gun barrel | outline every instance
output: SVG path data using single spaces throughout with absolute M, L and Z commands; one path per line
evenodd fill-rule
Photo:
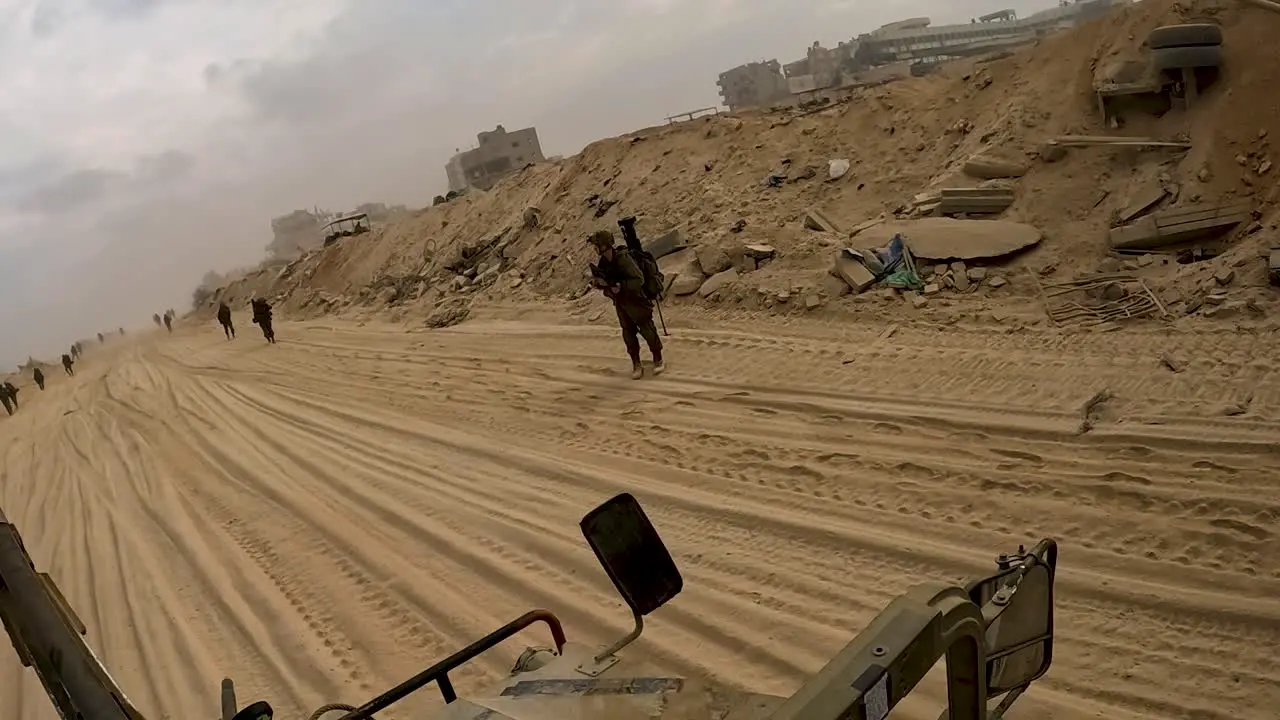
M 33 565 L 16 528 L 0 514 L 0 616 L 14 646 L 25 661 L 29 661 L 62 718 L 90 718 L 106 720 L 143 720 L 131 706 L 76 630 Z

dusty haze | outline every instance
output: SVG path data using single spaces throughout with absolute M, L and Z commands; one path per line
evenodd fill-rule
M 627 0 L 607 4 L 553 0 L 532 4 L 511 0 L 465 3 L 406 0 L 0 0 L 0 213 L 3 217 L 0 269 L 5 301 L 0 310 L 0 364 L 58 352 L 72 340 L 115 326 L 143 326 L 157 309 L 184 307 L 203 272 L 257 262 L 269 237 L 269 218 L 302 206 L 349 207 L 366 200 L 424 205 L 445 186 L 443 163 L 482 128 L 536 125 L 547 154 L 574 153 L 588 141 L 657 122 L 670 113 L 717 103 L 715 80 L 719 71 L 756 58 L 796 59 L 815 39 L 830 45 L 897 18 L 926 14 L 943 23 L 1011 5 L 1019 10 L 1045 5 L 1034 1 L 866 2 L 803 0 L 781 9 L 766 0 Z

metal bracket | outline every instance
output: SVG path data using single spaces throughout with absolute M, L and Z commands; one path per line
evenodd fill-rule
M 643 616 L 633 609 L 634 627 L 630 633 L 596 655 L 590 661 L 584 662 L 577 667 L 576 671 L 591 677 L 597 677 L 620 661 L 616 653 L 635 640 L 639 638 L 643 630 Z
M 585 675 L 592 677 L 597 677 L 621 661 L 616 655 L 610 655 L 602 659 L 593 659 L 577 666 L 576 671 Z

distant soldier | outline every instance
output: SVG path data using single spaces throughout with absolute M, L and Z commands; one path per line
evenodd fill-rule
M 232 319 L 231 308 L 224 302 L 220 302 L 217 311 L 217 317 L 218 321 L 224 330 L 224 334 L 228 340 L 235 338 L 235 331 Z
M 12 403 L 15 411 L 19 408 L 17 396 L 19 391 L 18 388 L 8 381 L 4 381 L 2 388 L 4 393 Z
M 598 263 L 592 267 L 593 284 L 613 301 L 627 351 L 633 364 L 632 379 L 643 378 L 639 337 L 644 337 L 653 358 L 653 374 L 659 376 L 665 369 L 662 343 L 654 322 L 654 302 L 644 294 L 644 274 L 630 253 L 616 247 L 614 235 L 608 230 L 599 230 L 588 237 L 589 241 L 598 253 Z
M 104 343 L 105 342 L 105 338 L 103 333 L 99 332 L 98 334 L 97 332 L 97 338 L 100 343 Z
M 251 301 L 252 313 L 252 322 L 261 328 L 264 336 L 272 345 L 276 342 L 273 328 L 272 309 L 271 305 L 262 297 L 258 297 Z
M 162 324 L 161 318 L 159 314 L 153 314 L 153 323 L 158 327 Z
M 118 333 L 122 336 L 126 335 L 125 330 L 123 327 L 119 327 L 121 328 L 118 328 Z
M 169 333 L 172 333 L 172 323 L 173 317 L 167 311 L 163 318 L 163 322 L 165 327 Z
M 0 404 L 2 404 L 8 415 L 13 416 L 15 408 L 12 401 L 8 394 L 7 390 L 4 389 L 3 385 L 0 385 Z
M 73 376 L 74 374 L 72 357 L 68 354 L 64 353 L 61 357 L 62 364 L 67 375 Z
M 42 392 L 45 388 L 45 378 L 41 368 L 36 367 L 33 372 L 33 380 Z

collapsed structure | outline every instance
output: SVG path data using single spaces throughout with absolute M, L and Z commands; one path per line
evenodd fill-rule
M 1153 0 L 1122 9 L 1086 27 L 1045 38 L 1030 49 L 947 62 L 928 76 L 853 91 L 849 102 L 827 112 L 792 111 L 699 117 L 596 142 L 562 163 L 534 165 L 508 174 L 491 192 L 470 194 L 418 213 L 361 243 L 340 244 L 302 259 L 284 271 L 268 270 L 225 288 L 232 300 L 254 293 L 280 298 L 283 311 L 317 315 L 347 307 L 425 309 L 433 325 L 460 321 L 479 297 L 545 292 L 578 299 L 585 290 L 580 239 L 628 214 L 638 216 L 640 237 L 671 244 L 659 253 L 673 303 L 719 303 L 794 313 L 858 303 L 858 311 L 941 315 L 1022 303 L 1039 323 L 1100 322 L 1116 317 L 1253 318 L 1280 311 L 1280 297 L 1266 286 L 1271 248 L 1280 248 L 1280 151 L 1271 146 L 1280 129 L 1268 92 L 1280 78 L 1280 59 L 1269 51 L 1276 15 L 1244 4 L 1215 8 L 1220 37 L 1185 37 L 1205 10 L 1172 0 Z M 1116 67 L 1140 66 L 1176 78 L 1165 59 L 1204 46 L 1224 59 L 1217 78 L 1204 86 L 1191 114 L 1180 96 L 1155 113 L 1111 106 L 1104 121 L 1095 84 Z M 1190 248 L 1154 247 L 1151 237 L 1194 240 Z M 1185 94 L 1185 81 L 1159 91 Z M 895 251 L 894 234 L 901 234 L 906 252 Z M 1111 279 L 1075 284 L 1100 272 Z
M 536 129 L 531 127 L 509 132 L 502 125 L 498 125 L 495 130 L 482 132 L 477 135 L 478 147 L 456 153 L 446 165 L 449 191 L 456 193 L 472 188 L 487 190 L 510 173 L 531 163 L 545 161 Z
M 721 97 L 730 110 L 800 102 L 819 91 L 869 84 L 895 78 L 923 74 L 947 60 L 984 54 L 1031 43 L 1048 34 L 1074 27 L 1107 13 L 1113 8 L 1129 4 L 1130 0 L 1063 0 L 1056 6 L 1019 19 L 1015 11 L 1007 9 L 990 13 L 965 24 L 932 26 L 928 17 L 911 18 L 890 23 L 831 48 L 814 41 L 802 59 L 781 66 L 776 60 L 752 62 L 721 73 L 718 81 Z

